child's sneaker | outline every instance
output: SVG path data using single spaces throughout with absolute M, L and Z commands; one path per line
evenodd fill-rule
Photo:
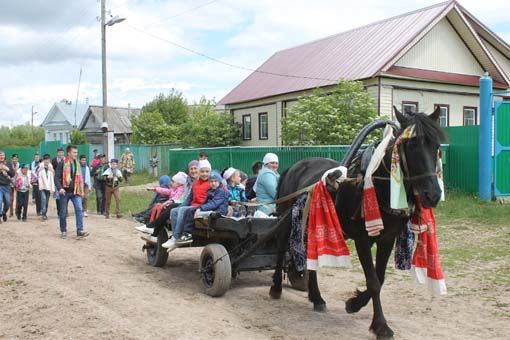
M 67 237 L 67 233 L 65 232 L 61 232 L 61 237 L 62 239 L 66 239 Z
M 155 231 L 154 230 L 153 228 L 149 228 L 144 224 L 136 227 L 135 228 L 136 230 L 142 232 L 142 233 L 151 234 Z
M 162 243 L 162 247 L 166 248 L 168 253 L 169 253 L 179 247 L 178 246 L 176 243 L 176 241 L 172 236 L 168 241 L 163 244 Z
M 154 236 L 150 235 L 143 235 L 141 238 L 151 243 L 155 243 L 156 244 L 158 240 L 158 238 Z
M 175 241 L 176 245 L 178 245 L 178 246 L 192 243 L 193 241 L 192 235 L 187 233 L 184 233 L 182 236 Z

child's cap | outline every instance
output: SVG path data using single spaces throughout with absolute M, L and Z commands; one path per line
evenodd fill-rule
M 22 164 L 21 168 L 29 169 L 29 164 Z
M 204 168 L 208 168 L 210 171 L 212 168 L 210 162 L 207 160 L 201 160 L 198 162 L 198 166 L 199 170 Z M 221 176 L 220 177 L 221 179 Z
M 109 161 L 112 163 L 116 163 L 117 165 L 118 161 L 118 160 L 114 158 L 113 158 Z
M 172 181 L 182 185 L 184 185 L 187 183 L 187 179 L 188 177 L 186 173 L 182 172 L 179 172 L 172 177 Z
M 209 180 L 215 180 L 221 183 L 222 183 L 222 178 L 219 172 L 215 170 L 213 172 L 212 170 L 209 176 Z
M 235 173 L 236 169 L 232 167 L 231 167 L 226 170 L 225 171 L 223 174 L 223 179 L 225 179 L 227 181 L 231 178 L 234 173 Z
M 164 175 L 160 177 L 159 181 L 159 185 L 162 186 L 169 186 L 170 182 L 170 177 L 166 175 Z

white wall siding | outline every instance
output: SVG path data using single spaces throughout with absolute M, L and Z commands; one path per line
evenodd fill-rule
M 382 84 L 393 86 L 393 104 L 400 110 L 402 110 L 402 101 L 418 102 L 418 108 L 420 112 L 430 113 L 434 111 L 436 104 L 449 105 L 449 126 L 463 126 L 463 110 L 464 106 L 477 107 L 477 124 L 479 121 L 479 99 L 478 88 L 472 87 L 453 85 L 429 83 L 396 79 L 384 79 Z
M 234 117 L 235 121 L 240 123 L 242 126 L 242 119 L 243 115 L 251 114 L 251 140 L 242 140 L 242 146 L 276 146 L 280 133 L 280 125 L 279 118 L 277 118 L 277 106 L 275 102 L 274 104 L 264 105 L 247 108 L 233 110 Z M 268 117 L 268 140 L 263 140 L 259 139 L 259 113 L 263 113 L 267 111 Z
M 392 118 L 393 116 L 393 88 L 391 85 L 387 85 L 381 84 L 380 91 L 381 91 L 380 98 L 381 103 L 380 104 L 380 115 L 384 115 L 388 117 L 388 118 Z
M 443 19 L 419 42 L 395 64 L 398 66 L 415 68 L 454 73 L 472 75 L 482 75 L 484 71 L 456 32 L 446 19 Z
M 510 76 L 510 60 L 490 44 L 486 41 L 484 40 L 485 45 L 489 50 L 505 73 L 509 78 Z

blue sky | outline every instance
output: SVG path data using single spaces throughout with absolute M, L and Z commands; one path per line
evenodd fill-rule
M 361 1 L 315 0 L 208 0 L 107 0 L 107 8 L 111 10 L 111 14 L 126 17 L 126 21 L 107 29 L 109 105 L 124 106 L 128 104 L 139 107 L 158 94 L 174 88 L 182 92 L 190 101 L 197 100 L 202 96 L 218 100 L 247 76 L 249 72 L 225 66 L 192 54 L 140 31 L 177 43 L 230 63 L 250 68 L 256 68 L 276 51 L 436 3 L 428 0 Z M 89 100 L 90 104 L 101 104 L 100 24 L 96 21 L 100 7 L 96 0 L 20 0 L 0 3 L 0 125 L 20 124 L 29 120 L 32 104 L 38 113 L 34 122 L 40 123 L 54 102 L 64 98 L 75 101 L 80 66 L 83 72 L 79 101 Z M 507 0 L 467 0 L 459 2 L 506 41 L 510 41 L 510 5 Z

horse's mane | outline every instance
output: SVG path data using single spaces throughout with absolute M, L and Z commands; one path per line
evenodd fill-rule
M 430 118 L 427 114 L 423 113 L 414 113 L 406 115 L 409 119 L 406 125 L 415 125 L 415 130 L 417 138 L 424 138 L 428 141 L 433 141 L 444 142 L 448 139 L 446 135 L 436 120 Z

